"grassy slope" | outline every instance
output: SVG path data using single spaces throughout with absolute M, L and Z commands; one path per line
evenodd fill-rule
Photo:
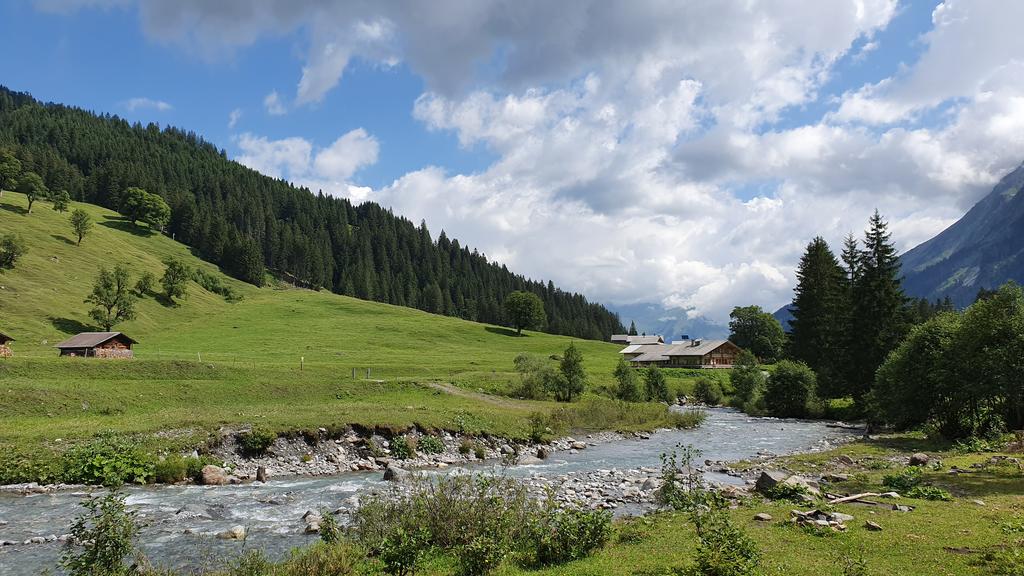
M 950 502 L 903 499 L 899 502 L 917 507 L 909 514 L 842 503 L 835 510 L 856 516 L 846 533 L 821 536 L 787 525 L 790 509 L 808 510 L 812 507 L 753 499 L 732 513 L 734 518 L 758 543 L 765 555 L 765 573 L 812 576 L 842 574 L 843 558 L 864 558 L 868 567 L 867 574 L 919 576 L 981 574 L 993 574 L 984 554 L 1024 545 L 1024 473 L 1014 466 L 992 466 L 976 469 L 972 465 L 985 463 L 993 454 L 958 454 L 917 438 L 902 436 L 854 444 L 824 453 L 790 457 L 782 460 L 786 467 L 816 475 L 826 470 L 839 470 L 853 474 L 851 481 L 831 486 L 830 492 L 849 493 L 888 491 L 881 484 L 882 476 L 903 468 L 889 460 L 922 450 L 943 461 L 944 469 L 927 473 L 924 480 L 950 492 L 955 498 Z M 692 527 L 682 514 L 659 514 L 648 519 L 649 535 L 637 543 L 614 542 L 591 558 L 547 570 L 533 571 L 508 567 L 499 574 L 586 576 L 630 574 L 672 574 L 668 567 L 683 567 L 691 563 L 696 541 Z M 842 453 L 858 461 L 856 466 L 837 468 L 835 458 Z M 769 523 L 754 522 L 753 515 L 759 512 L 769 512 L 776 520 Z M 883 526 L 882 532 L 867 531 L 862 525 L 869 519 Z M 972 472 L 953 476 L 947 472 L 953 465 Z M 881 465 L 891 465 L 890 469 L 876 470 Z
M 517 338 L 507 329 L 319 292 L 279 286 L 260 289 L 222 277 L 245 298 L 232 304 L 192 283 L 189 297 L 178 307 L 166 307 L 151 297 L 139 302 L 137 319 L 116 327 L 140 341 L 134 362 L 102 362 L 57 358 L 52 345 L 69 334 L 91 328 L 84 299 L 100 265 L 126 262 L 136 278 L 144 271 L 162 274 L 161 259 L 171 255 L 215 273 L 217 268 L 192 256 L 186 247 L 160 234 L 145 234 L 110 211 L 90 205 L 73 204 L 90 212 L 97 224 L 79 247 L 74 245 L 67 214 L 56 214 L 48 203 L 37 202 L 32 214 L 25 214 L 25 196 L 7 191 L 0 200 L 0 233 L 15 232 L 24 237 L 30 250 L 14 269 L 0 272 L 0 330 L 15 336 L 15 358 L 0 362 L 0 442 L 81 437 L 105 428 L 139 431 L 265 422 L 278 428 L 305 427 L 347 422 L 399 426 L 418 424 L 522 435 L 528 413 L 554 406 L 543 402 L 491 402 L 476 396 L 456 397 L 418 383 L 440 379 L 473 388 L 509 387 L 513 357 L 524 351 L 545 355 L 560 354 L 571 339 L 534 332 Z M 577 341 L 595 385 L 609 385 L 618 346 L 603 342 Z M 384 384 L 364 380 L 369 367 L 372 380 L 387 380 Z

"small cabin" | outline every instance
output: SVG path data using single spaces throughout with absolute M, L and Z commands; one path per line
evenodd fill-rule
M 728 340 L 709 340 L 695 339 L 675 342 L 669 345 L 642 346 L 641 354 L 635 356 L 627 353 L 628 348 L 622 351 L 624 357 L 635 366 L 648 366 L 653 365 L 667 367 L 710 368 L 730 368 L 734 363 L 741 349 Z
M 0 358 L 7 358 L 13 356 L 13 352 L 10 347 L 9 343 L 14 341 L 13 338 L 1 332 L 0 333 Z
M 138 343 L 134 340 L 121 332 L 85 332 L 76 335 L 56 345 L 60 352 L 60 356 L 74 356 L 104 358 L 121 358 L 125 359 L 133 357 L 132 345 Z

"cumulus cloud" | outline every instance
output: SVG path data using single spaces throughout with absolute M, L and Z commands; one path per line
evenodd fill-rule
M 139 110 L 155 110 L 161 112 L 172 110 L 173 106 L 165 101 L 141 97 L 135 97 L 127 100 L 122 103 L 123 107 L 129 111 L 133 112 Z
M 947 0 L 934 9 L 932 30 L 921 39 L 922 54 L 893 76 L 850 87 L 836 97 L 822 92 L 842 69 L 837 64 L 874 59 L 886 50 L 876 37 L 898 12 L 897 0 L 634 2 L 508 0 L 373 3 L 362 0 L 270 0 L 212 3 L 201 0 L 141 0 L 139 14 L 150 37 L 215 54 L 231 53 L 270 35 L 302 34 L 302 66 L 292 102 L 297 106 L 316 104 L 339 85 L 354 60 L 388 67 L 400 61 L 424 80 L 426 88 L 410 110 L 425 129 L 453 133 L 463 148 L 485 147 L 496 159 L 487 167 L 468 173 L 453 173 L 438 165 L 417 169 L 376 190 L 350 184 L 358 169 L 375 162 L 381 149 L 365 130 L 353 130 L 322 149 L 302 138 L 272 140 L 246 133 L 238 138 L 239 161 L 267 173 L 334 194 L 377 201 L 416 221 L 422 218 L 518 271 L 612 303 L 656 302 L 722 321 L 733 305 L 755 303 L 772 309 L 790 298 L 794 266 L 807 241 L 819 233 L 836 245 L 848 232 L 860 232 L 875 207 L 888 216 L 899 248 L 905 250 L 946 227 L 1024 156 L 1024 50 L 1013 27 L 1024 17 L 1024 3 Z M 828 111 L 794 124 L 786 115 L 814 103 Z M 282 97 L 273 91 L 264 102 L 269 113 L 286 112 Z M 62 0 L 39 0 L 58 10 Z M 98 0 L 66 0 L 66 6 Z
M 286 179 L 302 186 L 329 194 L 356 197 L 364 197 L 369 193 L 368 189 L 353 186 L 348 182 L 359 169 L 376 163 L 379 149 L 377 140 L 360 127 L 341 136 L 329 146 L 317 149 L 312 142 L 300 137 L 292 137 L 275 140 L 245 132 L 235 140 L 241 153 L 236 157 L 237 161 L 268 176 Z
M 267 113 L 271 115 L 283 115 L 288 112 L 277 91 L 273 91 L 266 95 L 263 101 L 264 107 Z
M 233 129 L 241 118 L 244 112 L 239 108 L 235 108 L 229 113 L 228 128 Z

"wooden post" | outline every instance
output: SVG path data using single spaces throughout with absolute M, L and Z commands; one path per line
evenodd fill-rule
M 370 375 L 371 373 L 370 368 L 367 368 L 366 371 L 366 379 L 370 380 Z
M 353 367 L 351 370 L 351 377 L 354 381 L 356 378 L 356 368 Z
M 300 370 L 301 372 L 304 368 L 304 356 L 302 357 L 300 357 Z
M 201 363 L 202 362 L 201 353 L 202 352 L 197 352 L 198 361 Z

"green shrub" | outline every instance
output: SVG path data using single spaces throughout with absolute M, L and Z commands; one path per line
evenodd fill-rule
M 347 576 L 365 573 L 360 567 L 365 565 L 365 555 L 356 547 L 344 542 L 329 544 L 320 541 L 314 545 L 293 550 L 287 560 L 276 570 L 255 573 L 251 576 Z
M 390 444 L 391 455 L 398 459 L 403 460 L 414 458 L 416 455 L 415 447 L 409 438 L 405 436 L 400 436 L 392 440 Z
M 534 561 L 537 566 L 555 565 L 584 558 L 608 542 L 611 534 L 611 513 L 603 510 L 580 510 L 571 509 L 542 515 L 531 531 L 533 535 Z
M 201 455 L 198 457 L 188 457 L 184 458 L 186 469 L 186 473 L 187 477 L 197 482 L 201 481 L 202 475 L 202 468 L 209 465 L 223 466 L 223 462 L 209 455 Z
M 125 483 L 146 484 L 153 476 L 153 462 L 131 439 L 117 434 L 108 432 L 99 435 L 88 443 L 70 448 L 63 457 L 64 478 L 66 482 L 111 486 L 119 486 Z
M 151 294 L 155 286 L 156 278 L 152 272 L 146 271 L 140 276 L 135 285 L 135 290 L 138 295 L 143 296 Z
M 344 533 L 333 513 L 326 508 L 322 508 L 319 512 L 321 517 L 319 535 L 322 541 L 326 544 L 333 545 L 342 541 Z
M 762 491 L 763 496 L 771 500 L 784 500 L 792 502 L 802 502 L 808 493 L 807 489 L 804 485 L 794 484 L 779 483 L 768 489 Z
M 720 509 L 716 509 L 701 515 L 701 520 L 696 523 L 698 535 L 698 545 L 695 555 L 697 573 L 703 576 L 750 576 L 758 573 L 761 562 L 761 553 L 753 539 L 737 526 L 733 524 L 728 514 Z
M 765 405 L 769 413 L 777 417 L 807 417 L 809 405 L 813 401 L 816 382 L 815 373 L 803 362 L 780 361 L 766 384 L 764 396 Z
M 439 454 L 444 452 L 445 448 L 443 441 L 438 437 L 430 435 L 425 435 L 419 439 L 417 447 L 419 451 L 428 454 Z
M 669 391 L 666 378 L 663 371 L 656 366 L 652 366 L 643 371 L 643 380 L 645 393 L 647 401 L 662 401 L 668 403 L 674 401 Z
M 239 435 L 238 438 L 238 443 L 244 454 L 251 456 L 261 456 L 265 454 L 277 438 L 276 434 L 264 429 L 255 427 L 250 430 Z
M 375 458 L 379 458 L 384 456 L 385 454 L 382 447 L 375 441 L 371 438 L 366 440 L 366 446 L 371 456 Z
M 915 486 L 904 494 L 907 497 L 917 499 L 940 501 L 948 501 L 952 500 L 950 493 L 942 489 L 931 486 Z
M 716 406 L 721 404 L 724 396 L 720 386 L 717 382 L 709 378 L 702 377 L 696 381 L 694 389 L 694 396 L 698 401 L 710 406 Z
M 477 443 L 474 447 L 474 455 L 476 459 L 480 460 L 484 460 L 486 457 L 486 452 L 485 447 L 481 444 Z
M 214 274 L 208 272 L 201 268 L 196 268 L 193 272 L 193 280 L 208 291 L 222 296 L 229 302 L 236 302 L 242 299 L 240 295 L 233 289 L 229 286 L 223 284 L 220 277 Z
M 912 466 L 904 469 L 896 474 L 884 476 L 882 482 L 883 485 L 902 494 L 920 485 L 923 480 L 922 469 L 916 466 Z
M 69 576 L 118 576 L 129 573 L 124 561 L 135 549 L 134 540 L 139 530 L 135 521 L 135 513 L 127 510 L 123 495 L 115 489 L 104 496 L 88 496 L 81 504 L 85 511 L 74 520 L 70 530 L 71 538 L 61 554 L 60 565 L 68 571 Z
M 264 576 L 273 574 L 275 568 L 273 564 L 262 549 L 255 549 L 244 552 L 236 559 L 229 562 L 228 567 L 227 576 Z
M 481 535 L 474 538 L 470 543 L 463 546 L 457 551 L 458 569 L 456 573 L 460 576 L 483 576 L 492 572 L 500 566 L 508 554 L 507 546 L 502 544 L 499 540 L 489 536 Z
M 171 454 L 161 461 L 157 461 L 154 466 L 154 478 L 157 483 L 171 484 L 185 480 L 188 476 L 188 472 L 187 465 L 184 458 L 176 454 Z
M 473 452 L 474 445 L 472 441 L 468 439 L 464 439 L 459 443 L 458 451 L 461 455 L 466 456 Z
M 411 530 L 407 531 L 404 527 L 399 526 L 381 542 L 378 552 L 378 557 L 384 565 L 386 573 L 395 576 L 404 576 L 414 574 L 422 558 L 430 548 L 430 535 L 425 529 Z

